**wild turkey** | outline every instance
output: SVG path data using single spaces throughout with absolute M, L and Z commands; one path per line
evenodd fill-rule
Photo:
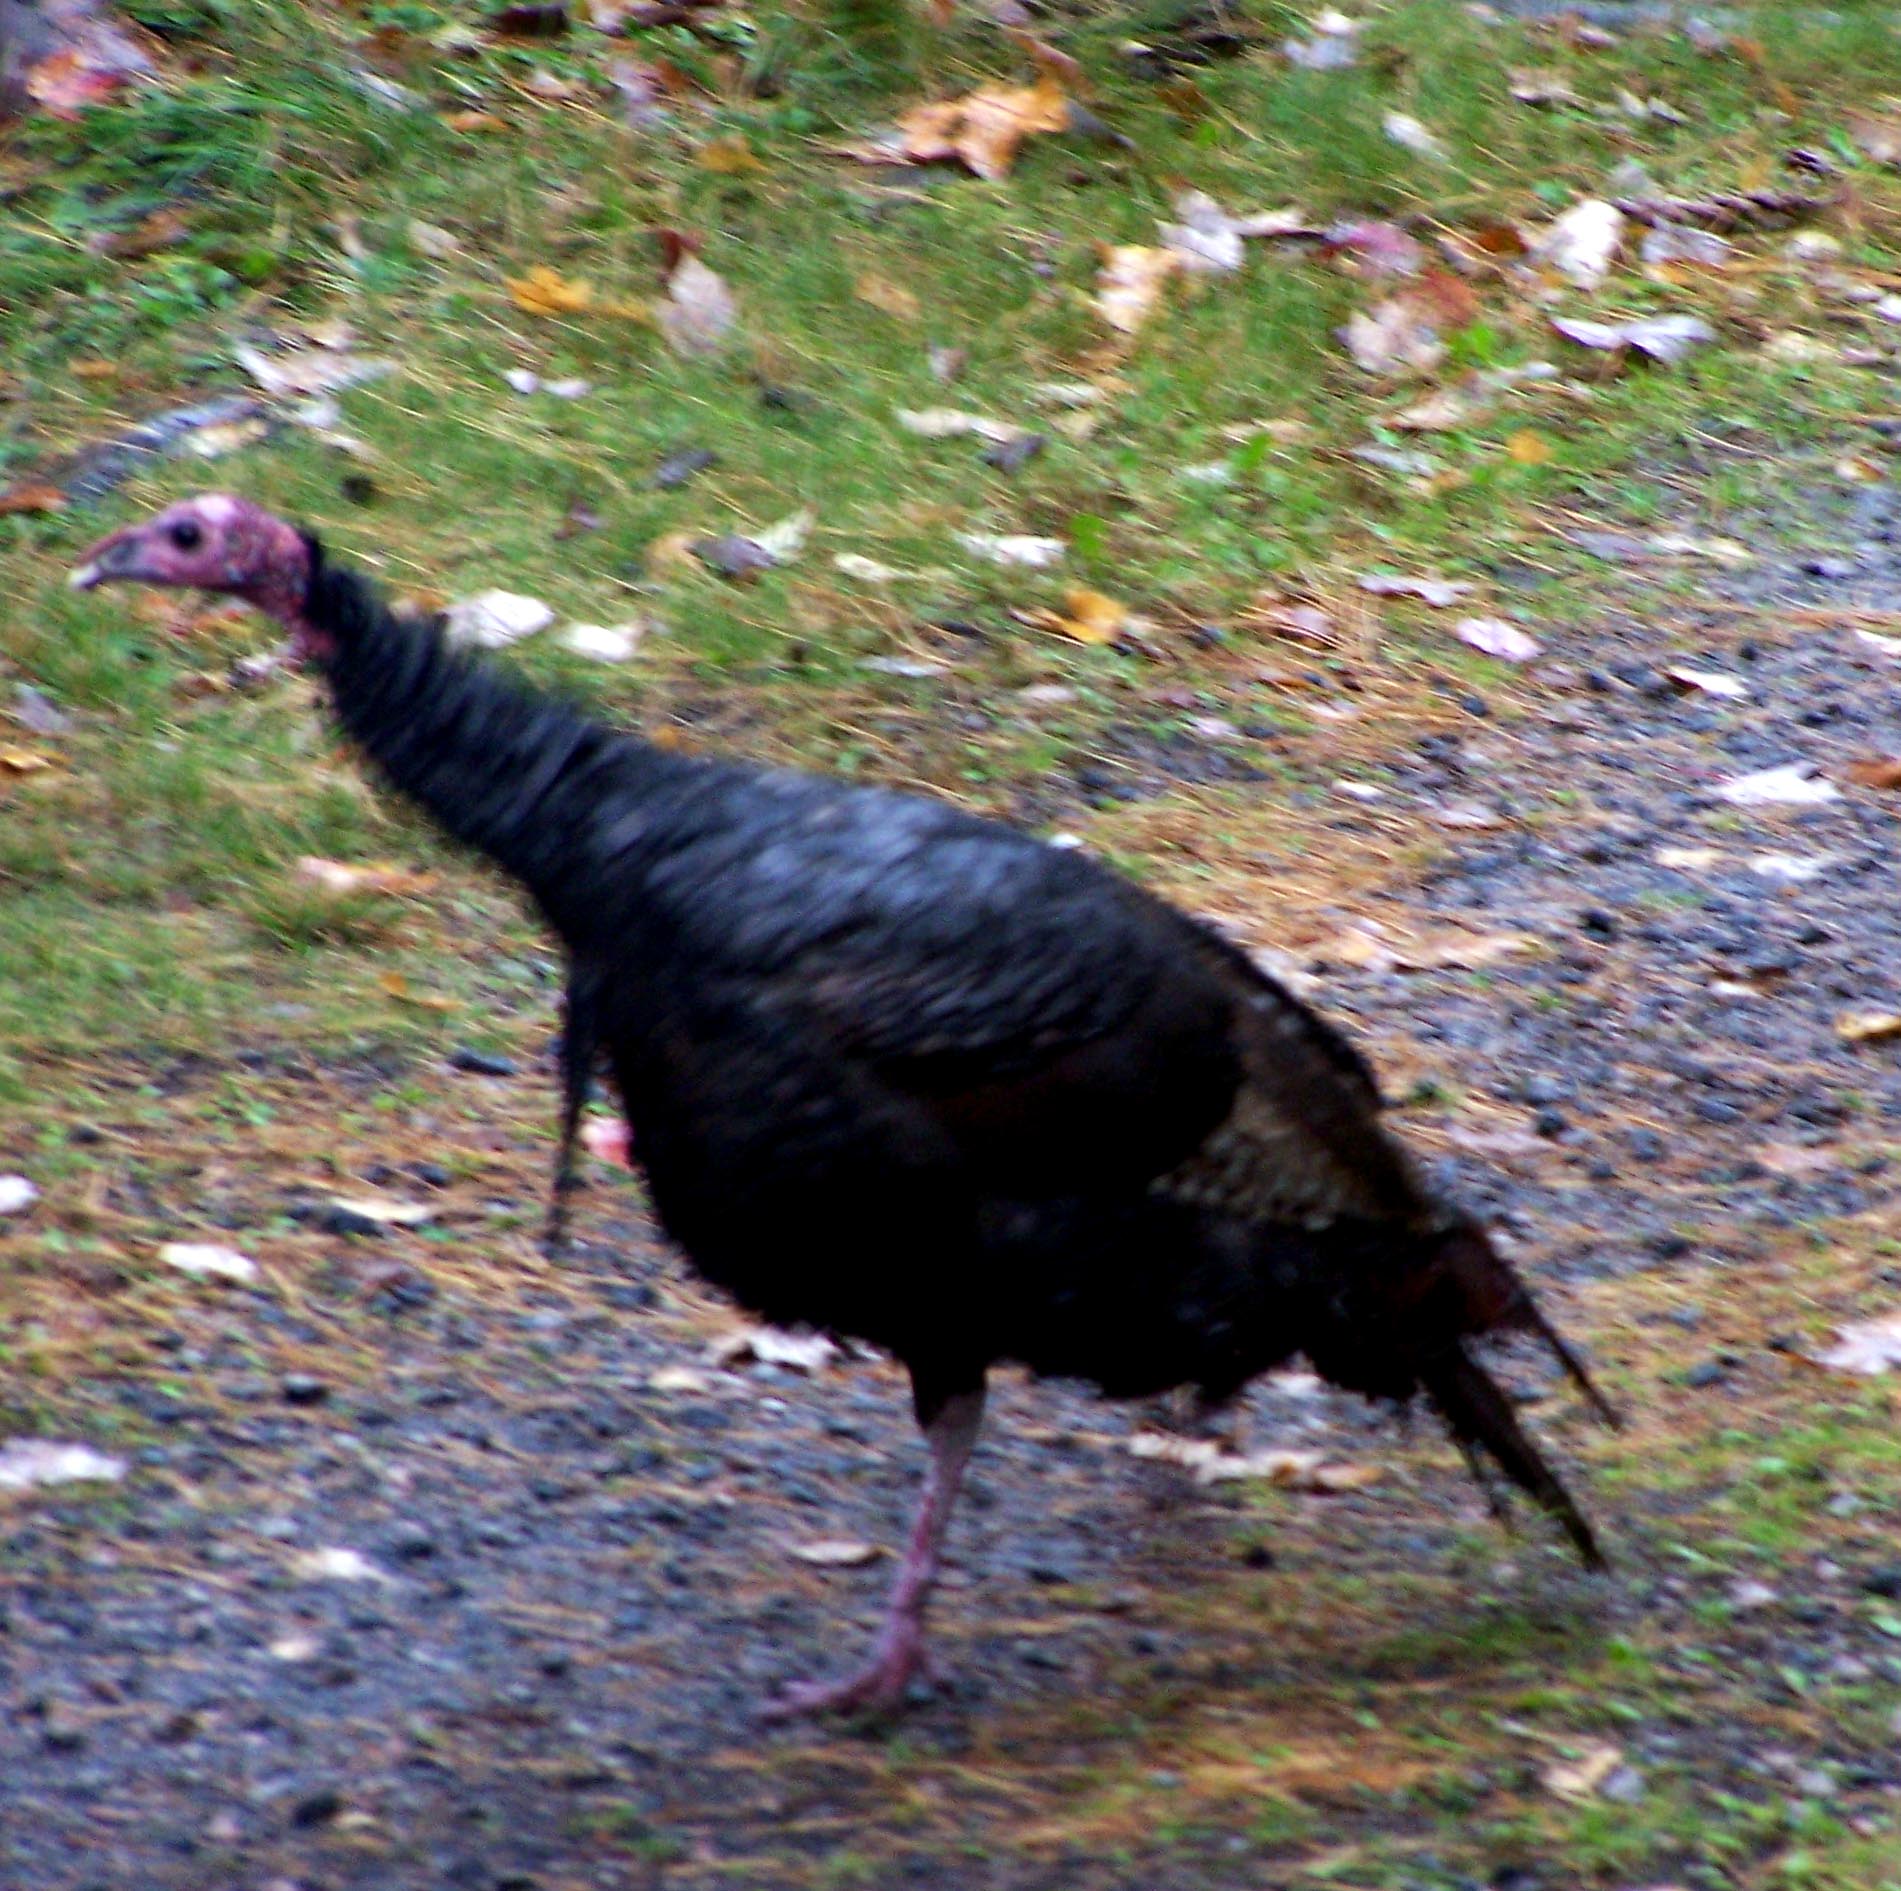
M 238 498 L 214 494 L 184 501 L 95 545 L 74 585 L 130 580 L 234 594 L 278 619 L 327 681 L 338 720 L 393 784 L 524 885 L 571 954 L 575 986 L 613 1071 L 659 1218 L 698 1270 L 760 1316 L 858 1335 L 905 1363 L 931 1454 L 920 1506 L 871 1662 L 846 1680 L 791 1689 L 774 1711 L 893 1706 L 924 1665 L 923 1618 L 948 1517 L 980 1423 L 986 1368 L 1005 1359 L 1132 1398 L 1187 1385 L 1217 1403 L 1299 1351 L 1334 1385 L 1397 1402 L 1425 1393 L 1479 1473 L 1482 1450 L 1561 1524 L 1587 1565 L 1603 1563 L 1592 1531 L 1470 1348 L 1477 1336 L 1514 1328 L 1540 1337 L 1608 1420 L 1609 1408 L 1475 1220 L 1432 1194 L 1381 1122 L 1374 1078 L 1344 1039 L 1213 932 L 1087 858 L 929 799 L 665 751 L 597 724 L 383 608 L 367 581 L 327 559 L 318 541 Z

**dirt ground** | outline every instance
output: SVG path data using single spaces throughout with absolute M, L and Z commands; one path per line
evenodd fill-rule
M 417 1234 L 349 1235 L 306 1220 L 297 1284 L 189 1294 L 159 1339 L 167 1374 L 102 1375 L 57 1414 L 116 1411 L 141 1439 L 122 1484 L 36 1492 L 0 1514 L 0 1884 L 26 1891 L 380 1891 L 665 1886 L 1259 1887 L 1284 1884 L 1790 1883 L 1786 1827 L 1716 1869 L 1654 1807 L 1808 1796 L 1841 1833 L 1895 1831 L 1901 1658 L 1864 1603 L 1901 1587 L 1892 1514 L 1849 1492 L 1819 1506 L 1829 1539 L 1762 1544 L 1768 1582 L 1702 1553 L 1756 1498 L 1695 1454 L 1696 1434 L 1801 1425 L 1824 1380 L 1803 1355 L 1817 1319 L 1894 1300 L 1879 1238 L 1837 1278 L 1810 1236 L 1818 1226 L 1895 1230 L 1901 1063 L 1891 1046 L 1842 1042 L 1843 1012 L 1901 1010 L 1893 793 L 1854 788 L 1809 810 L 1729 808 L 1720 781 L 1793 760 L 1825 771 L 1897 748 L 1901 662 L 1856 633 L 1901 611 L 1901 511 L 1884 487 L 1723 526 L 1761 555 L 1663 603 L 1651 531 L 1601 529 L 1602 605 L 1507 702 L 1453 689 L 1449 724 L 1400 756 L 1376 799 L 1339 794 L 1312 748 L 1301 759 L 1344 849 L 1431 841 L 1429 869 L 1391 875 L 1357 952 L 1329 952 L 1348 916 L 1302 913 L 1323 1003 L 1375 1056 L 1409 1134 L 1497 1226 L 1634 1419 L 1614 1460 L 1540 1366 L 1516 1382 L 1618 1559 L 1608 1578 L 1580 1576 L 1536 1520 L 1503 1534 L 1438 1438 L 1288 1378 L 1255 1391 L 1248 1442 L 1316 1448 L 1384 1475 L 1332 1498 L 1193 1486 L 1125 1449 L 1150 1414 L 1002 1373 L 936 1619 L 952 1683 L 891 1728 L 758 1727 L 752 1709 L 778 1681 L 835 1666 L 863 1647 L 890 1564 L 820 1568 L 789 1553 L 817 1541 L 897 1542 L 922 1460 L 896 1372 L 855 1356 L 817 1371 L 708 1361 L 707 1340 L 735 1322 L 656 1242 L 633 1184 L 596 1168 L 571 1264 L 552 1270 L 509 1222 L 505 1292 Z M 1585 1863 L 1512 1823 L 1541 1763 L 1498 1758 L 1545 1674 L 1604 1673 L 1630 1646 L 1650 1650 L 1651 1677 L 1614 1735 L 1630 1785 L 1599 1800 L 1605 1848 Z M 431 1195 L 461 1248 L 533 1201 L 552 1105 L 544 1068 L 493 1079 L 431 1069 L 425 1083 L 484 1089 L 518 1153 L 518 1194 L 469 1187 L 410 1151 L 382 1181 L 395 1193 Z M 287 1113 L 320 1111 L 391 1073 L 312 1064 L 261 1039 L 226 1065 L 180 1061 L 138 1074 L 183 1096 L 229 1083 Z M 286 1206 L 286 1183 L 265 1156 L 195 1185 L 236 1239 Z M 1407 966 L 1452 931 L 1534 942 L 1473 975 Z M 1444 1730 L 1437 1774 L 1391 1732 L 1399 1700 Z M 1673 683 L 1674 662 L 1738 678 L 1746 704 Z M 1268 1796 L 1223 1798 L 1215 1766 L 1260 1769 Z M 1819 1706 L 1829 1676 L 1856 1684 L 1854 1713 Z M 1538 570 L 1497 572 L 1537 610 Z

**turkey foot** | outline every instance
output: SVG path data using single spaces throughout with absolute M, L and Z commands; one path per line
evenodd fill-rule
M 901 1706 L 910 1683 L 917 1678 L 934 1685 L 942 1681 L 939 1667 L 927 1649 L 921 1621 L 886 1626 L 871 1661 L 852 1674 L 833 1681 L 815 1681 L 790 1684 L 764 1706 L 760 1717 L 769 1723 L 834 1712 L 886 1714 Z
M 913 1678 L 938 1679 L 924 1640 L 924 1611 L 940 1565 L 942 1543 L 962 1477 L 980 1427 L 984 1398 L 980 1387 L 936 1399 L 919 1390 L 917 1398 L 930 1449 L 930 1460 L 909 1542 L 895 1580 L 871 1661 L 863 1668 L 837 1681 L 800 1683 L 787 1688 L 761 1710 L 767 1722 L 834 1711 L 887 1712 L 899 1706 Z

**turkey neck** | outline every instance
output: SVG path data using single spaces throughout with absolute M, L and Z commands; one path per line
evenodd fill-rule
M 291 621 L 293 636 L 327 676 L 337 721 L 391 782 L 456 837 L 524 884 L 570 949 L 586 952 L 609 919 L 598 894 L 607 865 L 602 837 L 609 808 L 620 811 L 695 767 L 688 758 L 667 756 L 521 684 L 484 659 L 450 648 L 436 624 L 393 615 L 358 574 L 326 565 L 320 549 L 312 545 L 312 570 L 302 609 Z

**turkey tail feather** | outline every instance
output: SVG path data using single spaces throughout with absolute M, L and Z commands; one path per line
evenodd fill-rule
M 1508 1477 L 1563 1526 L 1585 1564 L 1596 1570 L 1608 1564 L 1589 1525 L 1557 1477 L 1520 1426 L 1507 1399 L 1485 1369 L 1457 1342 L 1451 1348 L 1420 1365 L 1420 1382 L 1445 1419 L 1469 1460 L 1481 1445 Z

